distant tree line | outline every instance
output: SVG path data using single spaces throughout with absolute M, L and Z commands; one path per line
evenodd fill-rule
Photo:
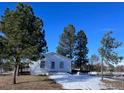
M 109 66 L 110 65 L 107 66 L 103 65 L 103 71 L 108 72 L 106 71 L 111 72 L 124 72 L 124 65 L 118 65 L 114 67 L 113 65 Z M 99 63 L 92 65 L 93 67 L 92 71 L 95 72 L 101 72 L 101 64 Z
M 119 65 L 115 67 L 115 71 L 118 72 L 124 72 L 124 65 Z

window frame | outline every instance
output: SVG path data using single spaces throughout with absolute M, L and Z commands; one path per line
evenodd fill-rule
M 53 60 L 51 63 L 51 69 L 55 69 L 55 62 Z
M 40 68 L 45 68 L 45 61 L 41 61 L 40 64 Z

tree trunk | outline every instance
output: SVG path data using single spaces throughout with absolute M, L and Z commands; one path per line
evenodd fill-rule
M 20 67 L 20 72 L 21 76 L 23 71 L 22 70 L 22 64 Z
M 101 80 L 103 80 L 103 59 L 102 57 L 101 69 Z
M 0 66 L 0 74 L 2 74 L 2 66 Z
M 19 65 L 17 65 L 17 68 L 16 75 L 19 76 Z
M 16 64 L 14 68 L 13 79 L 13 84 L 16 84 L 16 78 L 17 70 L 17 66 Z
M 16 84 L 16 76 L 18 75 L 19 63 L 19 58 L 17 56 L 15 63 L 14 71 L 13 76 L 13 84 Z
M 80 62 L 79 66 L 80 64 L 79 68 L 81 71 L 81 60 Z

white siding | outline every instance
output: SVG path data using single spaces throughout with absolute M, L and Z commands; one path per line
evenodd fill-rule
M 44 62 L 45 60 L 45 68 L 40 68 L 40 64 L 41 60 L 39 60 L 36 62 L 33 61 L 33 64 L 30 65 L 31 73 L 31 75 L 34 75 L 45 74 L 49 72 L 71 72 L 71 60 L 66 58 L 62 56 L 60 56 L 54 53 L 55 54 L 51 53 L 48 53 L 50 54 L 46 54 L 45 57 Z M 54 62 L 55 62 L 55 68 L 53 69 L 51 69 L 51 63 Z M 64 68 L 60 68 L 60 63 L 63 62 L 64 64 Z
M 39 75 L 48 73 L 48 71 L 46 69 L 42 68 L 40 68 L 40 64 L 41 60 L 36 61 L 38 62 L 32 62 L 34 63 L 30 65 L 30 71 L 31 75 Z

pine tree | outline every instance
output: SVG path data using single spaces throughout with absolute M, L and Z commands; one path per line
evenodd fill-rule
M 103 65 L 104 63 L 102 62 L 107 62 L 107 64 L 115 64 L 115 65 L 119 63 L 120 61 L 121 63 L 122 57 L 123 56 L 119 56 L 118 53 L 115 52 L 115 48 L 116 50 L 120 45 L 121 47 L 122 43 L 118 41 L 114 38 L 111 36 L 112 32 L 112 31 L 105 33 L 105 35 L 103 37 L 101 41 L 101 47 L 99 49 L 99 53 L 101 56 L 101 61 L 102 59 L 101 64 L 101 71 L 102 81 L 103 79 Z
M 4 54 L 7 52 L 5 50 L 6 48 L 3 43 L 4 38 L 1 36 L 0 37 L 0 68 L 1 72 L 0 70 L 1 74 L 3 71 L 4 61 L 2 61 L 6 58 L 7 54 Z
M 76 37 L 75 50 L 75 59 L 77 67 L 79 67 L 81 70 L 82 65 L 84 69 L 85 67 L 84 68 L 84 64 L 85 66 L 88 61 L 87 55 L 88 53 L 87 43 L 88 43 L 86 35 L 83 30 L 81 30 L 77 33 Z
M 24 59 L 36 60 L 42 58 L 42 53 L 46 52 L 47 47 L 47 44 L 44 38 L 45 38 L 45 31 L 43 29 L 43 23 L 41 19 L 35 15 L 31 6 L 26 4 L 21 3 L 17 4 L 17 5 L 15 10 L 11 10 L 7 8 L 4 13 L 5 14 L 1 17 L 0 26 L 0 31 L 2 31 L 3 35 L 2 43 L 6 48 L 5 52 L 4 54 L 6 55 L 5 59 L 12 60 L 14 63 L 14 67 L 13 84 L 17 83 L 16 82 L 16 74 L 18 71 L 19 65 L 21 64 L 21 60 Z
M 57 53 L 72 59 L 73 57 L 74 46 L 75 40 L 75 27 L 73 25 L 69 25 L 63 29 L 65 30 L 64 31 L 60 37 L 59 45 L 58 45 L 57 49 Z

